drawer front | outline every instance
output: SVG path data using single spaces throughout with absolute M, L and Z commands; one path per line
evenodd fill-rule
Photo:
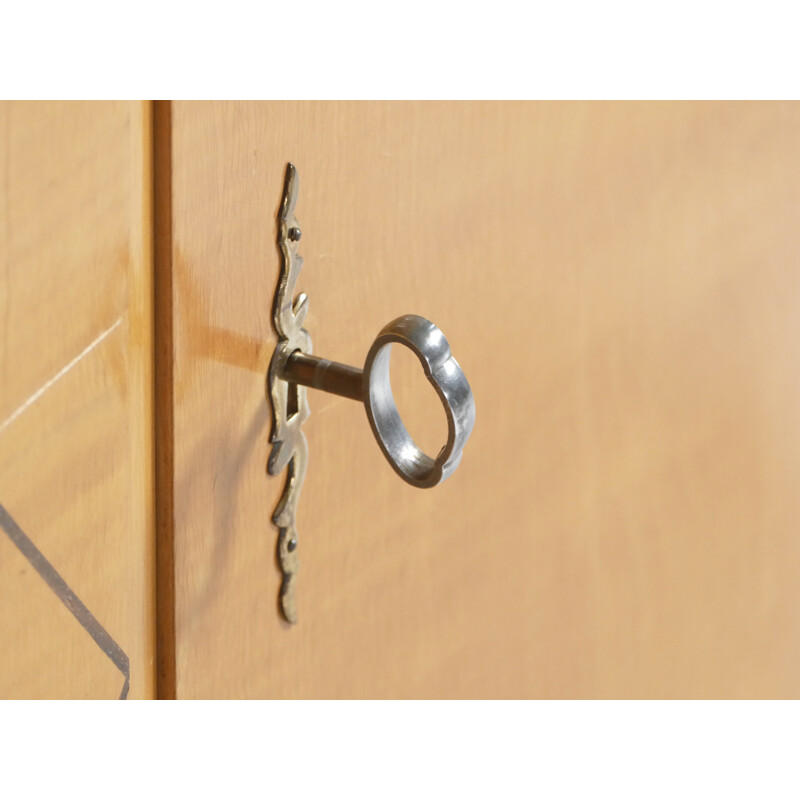
M 800 151 L 800 108 L 797 104 L 615 103 L 180 103 L 171 108 L 171 242 L 158 269 L 169 277 L 164 327 L 172 337 L 160 361 L 173 377 L 158 406 L 170 423 L 157 447 L 175 470 L 161 535 L 173 544 L 174 631 L 161 678 L 181 697 L 790 697 L 800 695 L 800 536 L 800 269 Z M 267 475 L 270 423 L 264 380 L 275 343 L 270 311 L 279 269 L 276 220 L 287 160 L 299 170 L 303 268 L 298 287 L 309 295 L 308 327 L 316 354 L 359 366 L 382 325 L 404 313 L 429 317 L 444 331 L 473 388 L 478 418 L 459 470 L 441 486 L 422 491 L 399 481 L 376 445 L 361 405 L 309 389 L 309 467 L 298 510 L 297 626 L 280 618 L 273 513 L 284 479 Z M 413 434 L 432 448 L 442 441 L 443 414 L 411 361 L 400 359 L 393 374 L 399 404 Z

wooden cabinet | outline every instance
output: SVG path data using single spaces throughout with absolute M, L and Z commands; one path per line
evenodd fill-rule
M 28 161 L 41 170 L 40 151 L 85 166 L 53 189 L 51 167 L 31 183 L 16 154 L 5 159 L 6 269 L 0 287 L 4 420 L 112 324 L 84 381 L 68 374 L 0 431 L 0 501 L 131 658 L 131 697 L 152 695 L 155 651 L 162 697 L 798 697 L 800 520 L 800 309 L 798 208 L 800 204 L 800 105 L 788 103 L 174 103 L 155 107 L 151 158 L 148 106 L 27 107 L 29 118 L 85 116 L 95 139 L 56 146 L 23 134 Z M 309 468 L 299 507 L 298 625 L 280 618 L 273 510 L 284 480 L 267 475 L 270 421 L 264 380 L 275 343 L 270 311 L 279 267 L 275 224 L 287 160 L 299 167 L 303 268 L 299 286 L 311 301 L 307 322 L 316 354 L 359 366 L 379 328 L 404 312 L 423 315 L 442 327 L 473 387 L 478 420 L 458 471 L 440 487 L 419 491 L 400 481 L 379 452 L 360 404 L 309 389 Z M 48 603 L 63 610 L 5 537 L 0 539 L 2 657 L 38 676 L 0 683 L 3 695 L 59 694 L 68 690 L 52 661 L 66 649 L 77 688 L 82 657 Z M 442 442 L 444 415 L 413 359 L 397 352 L 392 375 L 398 403 L 417 441 L 433 451 Z M 24 265 L 57 264 L 67 258 L 75 300 L 63 305 L 66 290 Z M 8 610 L 16 604 L 43 633 L 29 638 Z M 156 464 L 155 500 L 150 492 L 151 452 Z M 111 697 L 112 681 L 89 692 Z M 32 333 L 14 340 L 23 319 Z M 5 134 L 6 152 L 23 146 Z M 36 590 L 40 607 L 20 600 Z M 155 412 L 149 404 L 154 366 Z

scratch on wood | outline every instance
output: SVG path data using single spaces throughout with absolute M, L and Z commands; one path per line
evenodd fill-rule
M 130 665 L 128 656 L 83 603 L 27 535 L 22 530 L 4 507 L 0 503 L 0 526 L 13 543 L 71 613 L 123 675 L 124 682 L 119 699 L 127 699 L 130 685 Z
M 60 379 L 66 374 L 94 349 L 122 323 L 124 317 L 120 317 L 116 322 L 104 331 L 97 337 L 75 357 L 69 362 L 19 406 L 7 419 L 0 424 L 0 434 L 10 425 Z

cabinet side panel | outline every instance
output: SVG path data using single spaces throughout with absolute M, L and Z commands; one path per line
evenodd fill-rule
M 0 103 L 0 459 L 0 697 L 153 697 L 155 636 L 153 486 L 151 121 L 148 103 Z

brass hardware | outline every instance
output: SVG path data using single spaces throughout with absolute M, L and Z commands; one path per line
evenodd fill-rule
M 302 327 L 309 305 L 305 293 L 291 300 L 302 263 L 296 245 L 302 235 L 294 213 L 298 190 L 297 168 L 288 163 L 279 219 L 278 245 L 282 256 L 281 274 L 274 301 L 273 320 L 279 337 L 266 380 L 273 411 L 272 449 L 267 469 L 273 476 L 287 468 L 286 485 L 272 518 L 279 530 L 278 555 L 283 575 L 280 597 L 283 614 L 291 624 L 297 621 L 294 587 L 298 567 L 296 517 L 298 499 L 307 467 L 308 445 L 301 428 L 308 415 L 307 386 L 363 402 L 374 434 L 391 467 L 408 483 L 426 489 L 444 481 L 457 467 L 475 421 L 475 405 L 470 386 L 440 329 L 431 322 L 417 315 L 404 315 L 382 328 L 369 350 L 363 370 L 313 356 L 310 336 Z M 394 343 L 409 347 L 417 356 L 426 375 L 442 401 L 448 420 L 448 440 L 434 459 L 426 454 L 413 441 L 400 417 L 393 398 L 389 376 L 390 353 Z

